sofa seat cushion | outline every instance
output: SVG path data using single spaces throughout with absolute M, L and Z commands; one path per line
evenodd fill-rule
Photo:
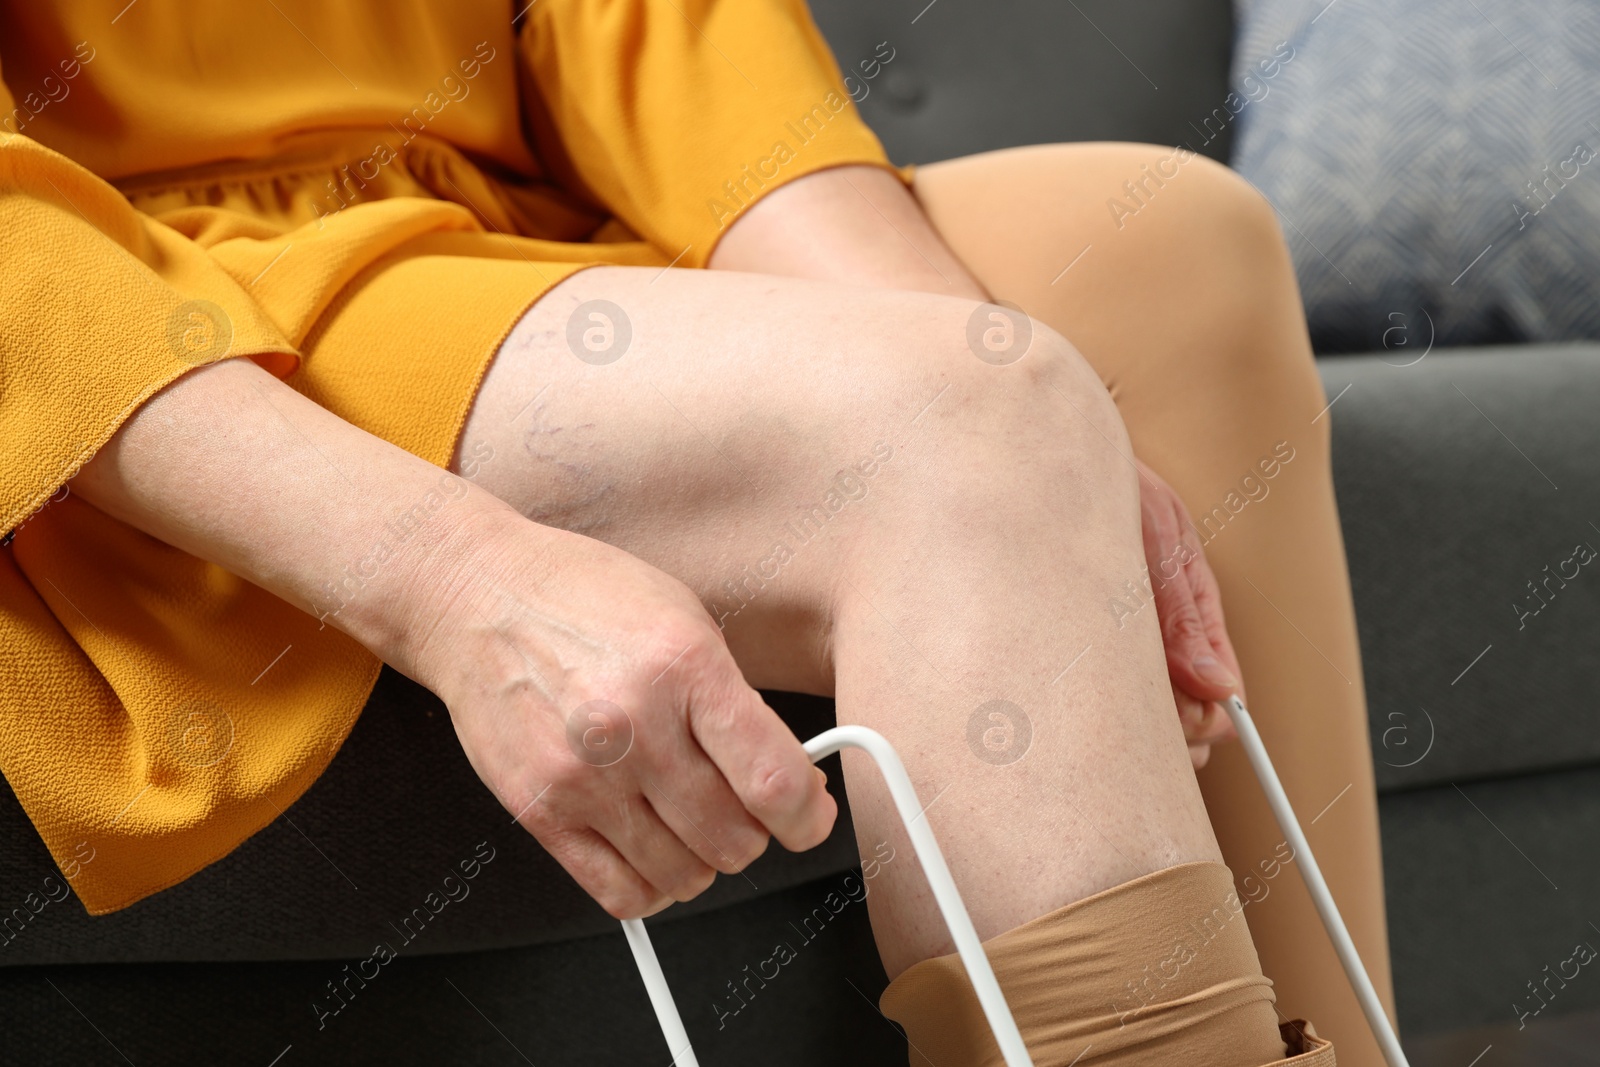
M 111 915 L 89 918 L 9 789 L 0 786 L 0 964 L 368 958 L 382 941 L 409 955 L 475 951 L 537 944 L 613 932 L 618 926 L 511 817 L 479 781 L 456 740 L 448 711 L 431 693 L 386 667 L 352 734 L 324 774 L 292 808 L 233 853 L 178 885 Z M 824 762 L 842 814 L 827 842 L 808 853 L 790 853 L 775 844 L 741 876 L 719 876 L 710 891 L 664 914 L 693 914 L 758 897 L 854 867 L 858 859 L 836 759 Z M 766 696 L 801 737 L 809 737 L 834 724 L 831 700 L 768 692 Z
M 1600 345 L 1577 345 L 1428 351 L 1424 323 L 1408 345 L 1377 355 L 1320 359 L 1319 368 L 1332 405 L 1333 463 L 1357 611 L 1378 784 L 1391 790 L 1600 762 L 1600 558 L 1600 416 Z

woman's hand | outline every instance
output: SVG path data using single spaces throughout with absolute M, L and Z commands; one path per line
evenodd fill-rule
M 420 601 L 436 605 L 434 620 L 405 659 L 449 707 L 461 745 L 478 774 L 517 819 L 609 913 L 618 918 L 640 917 L 698 895 L 719 872 L 735 874 L 764 852 L 770 834 L 791 850 L 810 849 L 828 837 L 837 808 L 798 740 L 741 675 L 715 623 L 687 586 L 624 551 L 580 535 L 536 525 L 509 510 L 478 524 L 469 541 L 470 565 L 453 571 L 453 589 L 427 589 Z
M 1218 587 L 1184 503 L 1169 485 L 1140 461 L 1134 460 L 1140 475 L 1142 531 L 1150 585 L 1160 624 L 1173 690 L 1192 760 L 1197 770 L 1208 762 L 1211 744 L 1233 735 L 1233 725 L 1218 702 L 1235 692 L 1243 699 L 1238 662 L 1226 631 Z
M 712 619 L 688 587 L 635 557 L 596 540 L 529 521 L 489 493 L 345 422 L 243 358 L 191 371 L 147 402 L 73 480 L 74 489 L 95 506 L 167 543 L 218 564 L 321 617 L 445 699 L 470 762 L 499 798 L 600 904 L 617 917 L 643 916 L 704 890 L 717 870 L 735 872 L 762 853 L 770 834 L 791 849 L 809 849 L 828 836 L 837 808 L 798 740 L 745 682 Z M 325 591 L 350 564 L 371 555 L 375 531 L 429 499 L 441 501 L 357 594 L 334 610 Z

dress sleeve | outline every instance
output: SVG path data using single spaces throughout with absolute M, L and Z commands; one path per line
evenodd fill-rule
M 286 374 L 299 360 L 295 349 L 240 285 L 197 244 L 135 210 L 117 190 L 71 160 L 33 140 L 24 132 L 41 97 L 9 92 L 0 71 L 0 275 L 6 279 L 6 293 L 0 297 L 0 537 L 13 530 L 85 464 L 143 402 L 188 369 L 234 355 L 255 355 L 275 373 Z
M 519 37 L 528 136 L 552 178 L 595 201 L 683 266 L 705 266 L 719 238 L 744 208 L 788 181 L 826 168 L 853 163 L 893 169 L 874 133 L 862 122 L 833 58 L 802 0 L 541 0 L 529 9 Z

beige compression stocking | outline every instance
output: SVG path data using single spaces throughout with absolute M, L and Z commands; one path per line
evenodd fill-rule
M 1288 1062 L 1300 1067 L 1333 1067 L 1333 1048 L 1299 1019 L 1280 1026 L 1271 982 L 1263 976 L 1230 870 L 1218 863 L 1188 863 L 1149 874 L 1054 911 L 986 942 L 986 950 L 1036 1067 L 1251 1067 Z M 912 1067 L 1004 1067 L 1001 1056 L 959 957 L 953 954 L 916 963 L 892 982 L 880 1001 L 883 1012 L 906 1028 Z

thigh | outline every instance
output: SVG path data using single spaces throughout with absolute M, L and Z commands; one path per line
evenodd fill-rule
M 928 491 L 939 472 L 927 462 L 931 427 L 948 411 L 983 404 L 997 370 L 973 357 L 964 338 L 975 303 L 927 294 L 855 289 L 808 281 L 726 272 L 600 267 L 579 272 L 549 291 L 521 320 L 489 369 L 461 437 L 454 468 L 540 523 L 574 530 L 623 548 L 690 585 L 718 620 L 740 666 L 753 686 L 833 695 L 826 617 L 864 529 L 894 501 Z M 1076 376 L 1094 381 L 1082 364 Z

